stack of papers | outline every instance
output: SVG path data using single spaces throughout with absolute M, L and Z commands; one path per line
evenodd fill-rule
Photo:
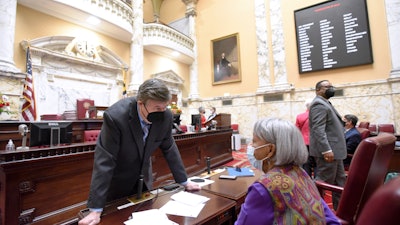
M 171 196 L 171 200 L 164 205 L 164 206 L 160 208 L 160 212 L 161 211 L 167 214 L 190 217 L 197 217 L 198 215 L 205 205 L 205 204 L 209 199 L 209 198 L 199 195 L 184 191 L 175 194 Z
M 153 209 L 149 210 L 132 213 L 130 220 L 124 222 L 125 225 L 178 225 L 178 224 L 168 219 L 167 215 L 164 213 L 157 209 Z

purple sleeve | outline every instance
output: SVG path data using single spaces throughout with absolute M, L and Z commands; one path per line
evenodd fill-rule
M 326 224 L 329 225 L 341 225 L 341 224 L 338 219 L 327 205 L 325 201 L 322 199 L 321 199 L 324 209 L 324 211 L 326 219 Z
M 250 224 L 254 225 L 261 224 L 265 225 L 268 224 L 272 224 L 274 219 L 274 213 L 273 202 L 268 192 L 262 184 L 256 182 L 249 187 L 247 195 L 245 201 L 242 205 L 237 221 L 236 220 L 235 225 L 239 225 Z

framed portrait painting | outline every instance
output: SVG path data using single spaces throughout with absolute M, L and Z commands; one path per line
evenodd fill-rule
M 239 35 L 240 34 L 237 33 L 226 36 L 217 39 L 211 40 L 212 68 L 213 73 L 212 78 L 213 85 L 215 85 L 233 82 L 237 82 L 241 81 L 241 77 L 239 43 Z

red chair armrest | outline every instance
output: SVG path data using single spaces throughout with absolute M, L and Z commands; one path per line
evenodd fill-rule
M 343 187 L 338 186 L 330 184 L 327 183 L 323 181 L 318 181 L 318 179 L 315 183 L 322 197 L 323 195 L 323 191 L 326 190 L 334 192 L 341 194 L 343 191 Z

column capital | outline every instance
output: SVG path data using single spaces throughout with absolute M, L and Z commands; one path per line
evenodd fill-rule
M 182 0 L 183 4 L 184 2 L 186 6 L 186 11 L 185 15 L 186 17 L 195 16 L 197 15 L 196 8 L 197 2 L 200 0 Z

